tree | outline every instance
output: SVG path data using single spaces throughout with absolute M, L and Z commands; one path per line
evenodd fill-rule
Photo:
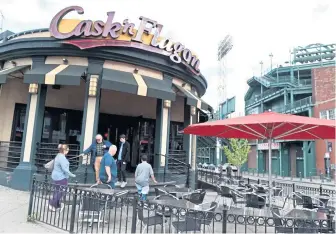
M 224 152 L 227 157 L 229 163 L 237 167 L 238 168 L 238 172 L 240 173 L 240 169 L 243 164 L 247 161 L 249 152 L 251 147 L 248 144 L 248 140 L 244 139 L 237 139 L 231 138 L 233 139 L 229 139 L 229 146 L 224 146 L 223 148 Z

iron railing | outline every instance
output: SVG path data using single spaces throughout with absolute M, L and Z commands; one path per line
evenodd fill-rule
M 333 222 L 330 216 L 326 218 L 317 218 L 313 220 L 302 218 L 287 218 L 274 216 L 265 212 L 258 215 L 242 212 L 237 209 L 232 208 L 228 210 L 224 208 L 214 209 L 219 204 L 215 201 L 199 205 L 190 204 L 186 206 L 181 202 L 172 198 L 168 200 L 163 196 L 158 201 L 150 198 L 146 201 L 139 201 L 137 194 L 129 190 L 89 189 L 76 186 L 61 187 L 33 179 L 28 209 L 28 221 L 35 221 L 47 224 L 71 233 L 185 233 L 189 232 L 218 233 L 276 233 L 286 229 L 289 233 L 316 232 L 334 232 Z M 61 208 L 54 211 L 49 207 L 49 202 L 57 197 L 61 197 Z
M 159 162 L 165 161 L 165 165 L 163 167 L 163 173 L 162 178 L 160 177 L 160 170 L 159 172 L 155 172 L 155 174 L 159 174 L 157 177 L 156 175 L 156 177 L 161 179 L 165 182 L 168 181 L 176 181 L 178 185 L 179 184 L 185 184 L 188 188 L 190 184 L 190 173 L 191 165 L 185 160 L 182 161 L 175 158 L 176 155 L 180 155 L 173 152 L 170 152 L 168 155 L 156 154 L 157 159 L 161 161 Z M 186 156 L 185 151 L 184 154 Z
M 299 80 L 298 82 L 299 86 L 311 86 L 312 84 L 312 80 L 310 79 L 302 79 L 304 80 Z
M 53 143 L 38 143 L 36 147 L 37 147 L 36 150 L 35 165 L 37 168 L 37 172 L 40 173 L 46 173 L 46 171 L 44 167 L 44 165 L 55 158 L 55 157 L 58 153 L 59 152 L 58 147 L 59 144 Z M 67 159 L 69 160 L 70 166 L 70 171 L 74 171 L 78 168 L 80 159 L 77 157 L 80 153 L 80 146 L 76 144 L 68 144 L 69 148 L 69 152 L 67 155 Z
M 290 113 L 302 110 L 306 108 L 311 106 L 312 104 L 312 97 L 310 96 L 296 101 L 292 103 L 279 107 L 274 107 L 273 106 L 272 111 L 282 113 L 288 112 Z
M 283 182 L 280 180 L 274 180 L 273 182 L 275 187 L 281 187 L 283 190 L 283 196 L 287 196 L 296 191 L 297 192 L 301 191 L 308 195 L 323 194 L 327 194 L 332 197 L 336 197 L 335 185 L 317 184 L 297 182 Z M 220 183 L 227 181 L 227 177 L 225 173 L 207 169 L 199 168 L 197 173 L 198 177 L 197 179 L 202 182 L 215 186 Z M 268 185 L 268 176 L 263 175 L 265 176 L 260 178 L 241 176 L 232 176 L 232 178 L 243 181 L 248 184 L 261 184 Z
M 0 141 L 0 169 L 4 171 L 11 172 L 19 165 L 21 156 L 21 152 L 22 144 L 21 142 L 7 141 Z

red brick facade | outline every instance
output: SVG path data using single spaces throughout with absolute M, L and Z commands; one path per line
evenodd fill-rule
M 324 110 L 334 109 L 336 108 L 335 95 L 335 83 L 336 75 L 334 65 L 329 67 L 324 67 L 312 69 L 312 82 L 313 100 L 315 104 L 313 112 L 314 112 L 314 117 L 320 118 L 320 112 Z M 326 150 L 326 143 L 322 140 L 317 140 L 316 143 L 316 159 L 317 169 L 322 171 L 324 174 L 324 157 Z M 335 150 L 336 144 L 335 140 L 327 140 L 333 144 L 333 149 L 330 155 L 332 164 L 335 164 Z
M 255 145 L 251 146 L 250 152 L 248 154 L 248 168 L 255 168 L 256 170 L 257 166 L 257 147 L 258 146 Z

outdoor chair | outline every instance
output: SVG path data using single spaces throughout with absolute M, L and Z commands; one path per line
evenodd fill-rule
M 336 197 L 333 197 L 329 199 L 326 205 L 326 208 L 329 210 L 330 214 L 334 214 L 335 215 L 336 198 Z
M 239 207 L 240 204 L 241 208 L 242 206 L 243 208 L 246 203 L 245 194 L 242 193 L 242 192 L 234 190 L 231 190 L 232 201 L 228 207 L 229 210 L 234 204 L 235 206 L 233 207 Z
M 262 209 L 263 210 L 266 206 L 266 198 L 255 193 L 250 193 L 246 194 L 246 204 L 244 208 L 244 217 L 245 215 L 247 210 L 251 208 L 253 209 L 253 216 L 254 214 L 254 209 L 259 209 L 259 216 L 261 216 Z
M 293 233 L 293 228 L 289 227 L 286 227 L 284 224 L 283 219 L 280 214 L 280 212 L 278 208 L 272 208 L 272 210 L 271 210 L 274 223 L 275 229 L 275 233 Z
M 310 196 L 304 195 L 301 196 L 301 197 L 303 201 L 303 208 L 310 209 L 318 209 L 320 207 L 325 207 L 324 203 L 320 200 L 316 198 Z
M 302 195 L 304 195 L 300 192 L 293 192 L 292 191 L 291 196 L 293 200 L 293 204 L 294 208 L 303 208 L 303 202 Z
M 99 231 L 100 223 L 104 221 L 103 217 L 104 213 L 105 215 L 107 200 L 99 196 L 98 194 L 89 192 L 85 192 L 82 194 L 82 198 L 80 202 L 79 218 L 78 222 L 84 222 L 89 223 L 89 227 L 91 227 L 93 223 L 98 223 L 98 229 Z
M 159 200 L 172 201 L 171 203 L 172 205 L 174 200 L 179 200 L 178 198 L 170 194 L 163 194 L 161 195 L 160 195 L 154 198 L 153 200 Z M 171 209 L 170 211 L 169 207 L 164 207 L 164 211 L 160 212 L 162 211 L 156 211 L 156 215 L 167 217 L 171 217 Z
M 212 202 L 210 206 L 210 208 L 206 209 L 203 211 L 197 211 L 191 210 L 187 211 L 186 215 L 184 220 L 181 220 L 172 222 L 173 227 L 175 228 L 178 233 L 191 232 L 201 232 L 202 230 L 202 225 L 207 226 L 208 226 L 209 230 L 209 233 L 211 233 L 211 223 L 213 222 L 215 215 L 215 209 L 216 209 L 218 205 L 216 202 Z
M 89 223 L 89 227 L 91 227 L 93 223 L 98 223 L 98 229 L 99 231 L 100 223 L 104 221 L 103 220 L 103 213 L 105 216 L 105 212 L 107 207 L 108 195 L 92 192 L 87 192 L 83 191 L 81 195 L 80 205 L 79 216 L 79 222 L 87 222 Z M 94 188 L 99 189 L 103 188 L 106 189 L 110 189 L 112 190 L 111 186 L 104 184 L 95 184 L 90 187 L 90 188 Z
M 229 186 L 223 185 L 219 187 L 217 187 L 217 195 L 215 199 L 216 202 L 218 198 L 222 198 L 223 199 L 222 202 L 223 206 L 224 206 L 230 203 L 232 198 L 231 192 L 231 188 Z
M 159 225 L 161 226 L 161 228 L 158 232 L 161 233 L 161 229 L 162 229 L 163 229 L 163 233 L 165 233 L 163 217 L 161 216 L 156 215 L 152 216 L 144 217 L 144 208 L 138 208 L 138 223 L 141 222 L 142 225 L 140 226 L 144 226 L 142 228 L 142 233 L 146 233 L 145 232 L 148 227 Z M 136 225 L 138 226 L 138 224 Z
M 186 193 L 183 197 L 183 199 L 184 199 L 193 203 L 197 205 L 202 204 L 204 200 L 206 193 L 206 191 L 204 190 L 197 190 L 191 193 L 187 194 Z
M 215 211 L 218 206 L 218 203 L 216 202 L 211 202 L 210 207 L 209 209 L 206 209 L 206 213 L 207 212 L 204 218 L 200 220 L 201 225 L 204 225 L 208 227 L 209 231 L 209 233 L 213 233 L 213 231 L 211 225 L 214 220 L 215 216 Z M 203 206 L 205 205 L 203 204 L 202 204 Z

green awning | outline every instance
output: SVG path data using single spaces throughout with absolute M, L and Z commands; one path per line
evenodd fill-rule
M 102 88 L 116 91 L 129 93 L 141 96 L 144 96 L 167 100 L 175 101 L 176 95 L 172 88 L 172 81 L 168 79 L 160 79 L 143 76 L 137 73 L 127 72 L 105 68 L 103 69 L 102 84 Z
M 52 85 L 80 85 L 80 81 L 82 76 L 87 71 L 87 66 L 70 65 L 56 64 L 44 64 L 44 65 L 34 68 L 28 72 L 24 76 L 24 83 L 32 83 Z
M 133 76 L 133 74 L 129 72 L 125 72 L 117 70 L 108 69 L 104 68 L 103 70 L 102 83 L 102 88 L 105 89 L 123 92 L 134 94 L 137 94 L 138 88 L 137 82 L 136 81 Z
M 180 92 L 184 94 L 184 95 L 187 100 L 187 105 L 194 106 L 198 108 L 198 109 L 207 110 L 211 112 L 213 112 L 213 108 L 208 104 L 200 98 L 197 97 L 196 94 L 195 94 L 190 91 L 185 89 L 184 87 L 174 84 L 174 85 Z

